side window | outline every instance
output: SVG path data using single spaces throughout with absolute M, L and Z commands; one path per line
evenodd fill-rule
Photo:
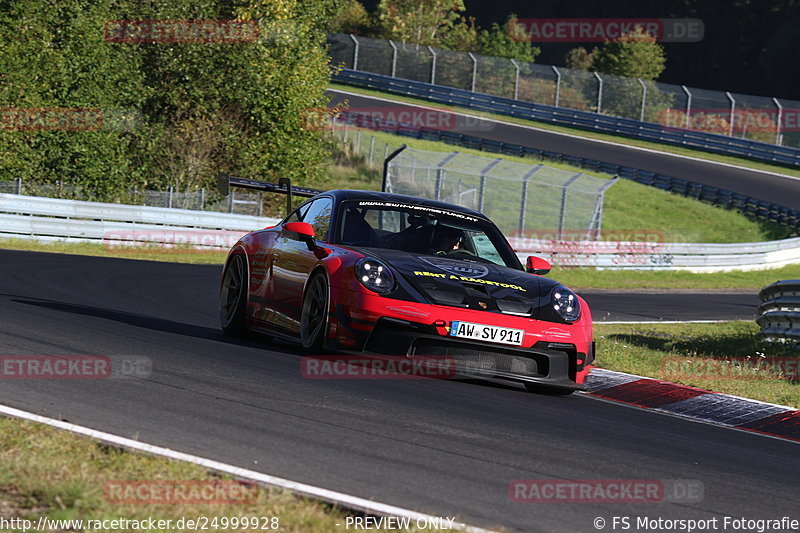
M 303 215 L 303 222 L 307 222 L 314 227 L 316 239 L 322 241 L 327 241 L 328 235 L 328 231 L 330 227 L 333 202 L 331 198 L 322 198 L 313 201 L 308 209 Z
M 302 221 L 303 216 L 308 209 L 310 205 L 308 202 L 295 210 L 287 217 L 281 223 L 298 222 Z

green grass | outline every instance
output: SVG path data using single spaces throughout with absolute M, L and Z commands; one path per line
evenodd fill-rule
M 708 390 L 800 408 L 800 384 L 797 380 L 796 370 L 800 355 L 795 347 L 762 342 L 755 335 L 759 329 L 755 322 L 734 321 L 714 324 L 665 324 L 595 325 L 598 367 L 676 382 Z M 776 362 L 793 361 L 795 370 L 787 374 L 772 370 L 782 368 Z M 754 370 L 756 360 L 767 366 L 770 370 Z
M 793 168 L 750 160 L 745 158 L 715 154 L 693 149 L 628 138 L 615 135 L 559 126 L 548 123 L 473 110 L 450 105 L 435 103 L 424 100 L 345 85 L 331 83 L 329 88 L 370 96 L 377 96 L 383 98 L 469 114 L 511 123 L 535 127 L 539 129 L 568 134 L 593 139 L 602 140 L 686 156 L 750 168 L 763 171 L 800 177 L 800 169 Z
M 1 239 L 0 244 L 0 249 L 33 251 L 132 259 L 155 261 L 201 264 L 223 264 L 227 255 L 228 250 L 195 249 L 186 246 L 176 245 L 171 248 L 152 246 L 112 246 L 96 243 L 46 242 L 24 239 Z
M 135 497 L 133 503 L 120 503 L 106 487 L 110 482 L 119 487 L 121 481 L 137 481 L 157 483 L 188 482 L 200 487 L 219 481 L 235 483 L 231 478 L 211 473 L 196 465 L 117 449 L 100 444 L 90 439 L 40 424 L 9 418 L 0 418 L 0 510 L 4 519 L 23 518 L 36 522 L 40 516 L 64 520 L 96 520 L 124 518 L 132 520 L 142 520 L 151 517 L 158 520 L 205 517 L 279 517 L 279 530 L 299 533 L 328 532 L 343 529 L 347 513 L 319 502 L 297 497 L 283 490 L 243 486 L 249 496 L 243 501 L 238 497 L 234 503 L 217 502 L 183 503 L 154 503 Z M 259 528 L 237 528 L 210 527 L 207 531 L 264 531 Z M 115 531 L 159 531 L 156 529 L 114 528 Z M 198 528 L 177 530 L 174 526 L 160 531 L 194 531 Z
M 749 289 L 756 293 L 762 287 L 779 280 L 800 278 L 800 264 L 781 268 L 756 271 L 705 273 L 695 273 L 684 271 L 618 270 L 601 270 L 593 268 L 584 268 L 554 267 L 548 276 L 576 289 L 607 289 L 611 290 L 628 289 L 659 289 L 663 290 L 686 289 L 706 290 L 711 289 Z

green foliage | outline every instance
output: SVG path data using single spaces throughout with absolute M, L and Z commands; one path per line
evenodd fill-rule
M 484 55 L 513 59 L 523 62 L 532 63 L 541 50 L 532 44 L 523 26 L 518 23 L 517 15 L 511 14 L 503 27 L 494 22 L 490 30 L 481 30 L 477 38 L 480 53 Z
M 462 0 L 381 0 L 377 9 L 377 17 L 384 37 L 424 45 L 438 45 L 445 35 L 462 20 L 460 13 L 466 9 Z
M 29 182 L 60 180 L 84 186 L 90 196 L 110 198 L 133 186 L 190 188 L 210 185 L 217 170 L 254 178 L 292 177 L 302 184 L 307 176 L 322 176 L 328 153 L 319 131 L 303 127 L 306 110 L 324 106 L 323 90 L 328 80 L 327 56 L 324 47 L 325 23 L 334 13 L 333 0 L 255 0 L 236 2 L 220 0 L 156 0 L 143 4 L 135 0 L 63 0 L 57 3 L 40 0 L 15 0 L 0 7 L 0 37 L 6 48 L 0 60 L 0 108 L 91 108 L 103 113 L 103 126 L 89 131 L 0 131 L 0 180 L 20 177 Z M 248 42 L 135 43 L 106 41 L 104 29 L 109 21 L 126 19 L 149 20 L 249 20 L 258 25 L 258 39 Z
M 594 59 L 592 63 L 592 70 L 602 73 L 652 80 L 657 79 L 664 70 L 666 59 L 663 46 L 657 42 L 655 38 L 643 31 L 642 27 L 637 27 L 635 31 L 621 36 L 614 40 L 606 42 L 603 46 L 596 50 Z
M 335 10 L 335 14 L 328 25 L 328 31 L 334 33 L 342 33 L 365 34 L 370 32 L 371 28 L 371 22 L 369 14 L 361 3 L 357 0 L 338 0 Z
M 580 70 L 590 70 L 594 59 L 594 51 L 590 52 L 582 47 L 578 47 L 569 50 L 565 56 L 565 65 L 569 68 Z

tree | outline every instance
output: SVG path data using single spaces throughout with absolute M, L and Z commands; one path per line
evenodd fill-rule
M 350 33 L 360 35 L 369 33 L 371 29 L 371 23 L 369 14 L 361 3 L 357 0 L 338 0 L 335 12 L 328 26 L 328 31 L 334 33 Z
M 654 80 L 658 78 L 665 68 L 666 59 L 663 46 L 657 42 L 655 37 L 643 31 L 643 27 L 637 26 L 635 31 L 622 35 L 616 39 L 605 42 L 603 46 L 596 50 L 592 65 L 592 69 L 601 73 L 611 74 L 647 80 Z
M 592 68 L 592 64 L 595 58 L 594 55 L 594 51 L 590 52 L 582 47 L 578 47 L 569 50 L 565 56 L 565 65 L 569 68 L 580 70 L 589 70 Z
M 381 0 L 377 9 L 377 18 L 384 37 L 424 45 L 439 45 L 445 35 L 463 20 L 460 14 L 466 9 L 462 0 Z
M 513 59 L 527 63 L 532 63 L 540 52 L 538 47 L 533 46 L 523 26 L 519 24 L 516 14 L 510 14 L 504 26 L 494 23 L 490 30 L 481 30 L 478 36 L 479 52 L 484 55 Z

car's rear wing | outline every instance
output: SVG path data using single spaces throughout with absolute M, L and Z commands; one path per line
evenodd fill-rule
M 293 205 L 293 196 L 306 197 L 312 197 L 325 191 L 322 190 L 304 187 L 293 187 L 289 178 L 280 178 L 277 183 L 267 182 L 236 177 L 220 172 L 217 176 L 217 189 L 223 196 L 227 196 L 230 192 L 230 187 L 235 187 L 272 193 L 287 195 L 287 215 L 292 211 Z

